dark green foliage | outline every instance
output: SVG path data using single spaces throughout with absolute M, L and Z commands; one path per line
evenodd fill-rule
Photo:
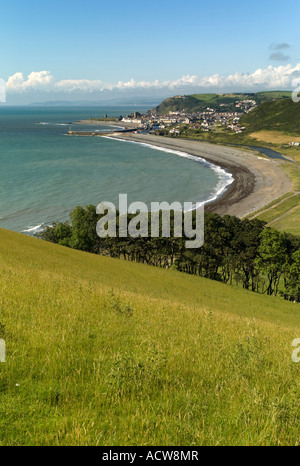
M 41 233 L 41 237 L 45 240 L 55 243 L 57 243 L 67 245 L 68 241 L 72 234 L 72 229 L 69 223 L 67 222 L 55 222 L 50 226 L 46 226 L 45 230 Z
M 99 218 L 96 213 L 94 205 L 89 205 L 84 208 L 77 206 L 72 212 L 70 216 L 71 217 L 72 227 L 71 226 L 72 234 L 68 239 L 68 243 L 66 244 L 72 248 L 94 253 L 99 253 L 101 240 L 98 236 L 96 232 L 95 226 Z
M 264 130 L 270 130 L 274 131 L 279 130 L 284 132 L 300 134 L 300 105 L 292 101 L 292 99 L 283 99 L 276 101 L 266 102 L 256 108 L 241 118 L 241 124 L 246 127 L 246 132 L 252 132 Z
M 96 232 L 95 227 L 99 217 L 97 215 L 94 206 L 88 204 L 85 208 L 78 206 L 71 212 L 70 216 L 71 220 L 71 224 L 68 222 L 56 222 L 51 225 L 53 226 L 47 226 L 45 230 L 36 236 L 48 241 L 88 252 L 99 253 L 101 241 Z
M 71 223 L 55 223 L 37 236 L 42 239 L 85 251 L 166 268 L 174 267 L 179 271 L 231 284 L 236 283 L 246 289 L 270 295 L 276 295 L 280 293 L 285 299 L 300 302 L 300 238 L 292 235 L 280 232 L 272 228 L 266 228 L 264 222 L 257 219 L 251 220 L 242 220 L 226 214 L 223 218 L 216 213 L 205 213 L 205 240 L 203 246 L 197 249 L 187 249 L 185 245 L 186 237 L 180 238 L 174 237 L 173 230 L 174 216 L 171 212 L 171 238 L 151 237 L 150 232 L 148 237 L 118 237 L 119 216 L 117 212 L 117 237 L 100 238 L 96 232 L 96 225 L 101 216 L 97 214 L 94 206 L 90 205 L 84 208 L 76 207 L 71 214 Z M 127 217 L 127 225 L 135 216 L 130 213 Z M 195 214 L 193 220 L 195 228 Z M 149 229 L 151 223 L 149 218 Z
M 258 252 L 257 256 L 255 259 L 255 267 L 267 276 L 268 282 L 266 290 L 267 294 L 272 295 L 272 294 L 276 295 L 278 291 L 278 288 L 281 276 L 284 270 L 284 266 L 288 258 L 283 235 L 278 231 L 271 228 L 262 231 L 260 235 L 260 241 L 257 252 Z
M 293 253 L 291 259 L 287 265 L 285 272 L 285 284 L 284 291 L 281 291 L 281 295 L 286 299 L 291 301 L 300 302 L 300 249 L 299 249 Z

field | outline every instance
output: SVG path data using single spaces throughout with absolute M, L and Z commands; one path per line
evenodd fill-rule
M 300 147 L 291 146 L 287 146 L 283 145 L 284 146 L 280 146 L 277 150 L 284 155 L 298 163 L 298 169 L 299 171 L 300 153 Z M 298 185 L 299 183 L 299 177 L 298 179 Z
M 288 198 L 277 202 L 275 201 L 270 207 L 265 209 L 262 213 L 255 217 L 259 219 L 263 220 L 269 223 L 270 225 L 280 217 L 287 215 L 291 211 L 296 210 L 299 206 L 300 202 L 300 198 L 299 194 L 291 194 Z M 299 234 L 300 228 L 300 224 L 298 232 Z
M 0 363 L 0 445 L 286 445 L 299 445 L 299 386 L 300 378 L 299 365 L 291 360 L 292 340 L 300 336 L 299 305 L 249 292 L 208 280 L 175 272 L 76 251 L 0 229 L 1 270 L 0 275 L 0 337 L 5 339 L 7 347 L 7 363 Z
M 300 227 L 300 206 L 298 203 L 297 207 L 294 208 L 285 213 L 284 215 L 280 216 L 270 224 L 272 227 L 277 229 L 286 231 L 287 232 L 295 235 L 299 235 Z
M 291 142 L 300 142 L 300 136 L 290 135 L 280 131 L 273 131 L 261 130 L 263 131 L 259 131 L 249 134 L 249 138 L 250 137 L 257 140 L 257 141 L 270 143 L 275 144 L 287 144 Z
M 250 218 L 256 218 L 268 222 L 268 226 L 271 226 L 282 231 L 296 235 L 300 235 L 300 168 L 299 163 L 283 163 L 282 167 L 293 181 L 293 191 L 289 193 L 281 198 L 274 201 L 265 207 L 249 217 Z

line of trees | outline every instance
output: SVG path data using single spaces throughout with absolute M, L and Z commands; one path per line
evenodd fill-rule
M 265 222 L 256 219 L 252 220 L 241 220 L 236 217 L 227 215 L 222 217 L 214 213 L 205 213 L 205 238 L 203 246 L 198 249 L 187 249 L 185 245 L 186 237 L 178 238 L 173 236 L 166 238 L 152 238 L 149 230 L 149 237 L 130 238 L 132 237 L 101 238 L 96 234 L 96 225 L 101 216 L 97 214 L 95 206 L 89 205 L 84 208 L 79 206 L 70 213 L 70 222 L 56 222 L 37 235 L 42 239 L 84 251 L 166 268 L 174 267 L 179 271 L 231 284 L 235 284 L 249 290 L 270 295 L 281 295 L 284 299 L 300 303 L 300 237 L 280 232 L 272 228 L 265 227 Z M 135 216 L 128 214 L 128 222 Z M 171 212 L 171 233 L 173 216 Z M 118 231 L 118 216 L 117 218 L 117 233 Z

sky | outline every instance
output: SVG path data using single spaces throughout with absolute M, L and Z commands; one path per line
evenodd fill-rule
M 0 53 L 0 101 L 1 97 L 1 78 L 5 82 L 7 104 L 14 104 L 50 100 L 104 100 L 140 97 L 157 98 L 180 93 L 270 90 L 268 89 L 292 89 L 293 81 L 300 76 L 300 43 L 299 22 L 300 0 L 254 0 L 246 2 L 231 0 L 184 0 L 121 1 L 85 0 L 3 0 L 1 4 Z

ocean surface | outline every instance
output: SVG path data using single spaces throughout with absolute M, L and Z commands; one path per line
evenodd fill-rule
M 114 202 L 117 207 L 119 193 L 128 193 L 128 202 L 143 201 L 149 206 L 152 201 L 174 201 L 199 203 L 218 197 L 232 180 L 231 175 L 216 167 L 183 153 L 166 151 L 144 145 L 105 138 L 79 137 L 66 135 L 69 129 L 83 130 L 96 129 L 104 131 L 107 127 L 72 125 L 71 122 L 92 117 L 114 116 L 125 115 L 133 111 L 145 112 L 149 108 L 135 107 L 4 107 L 0 107 L 0 227 L 30 234 L 37 232 L 54 221 L 68 220 L 70 211 L 77 205 L 97 204 L 103 201 Z

